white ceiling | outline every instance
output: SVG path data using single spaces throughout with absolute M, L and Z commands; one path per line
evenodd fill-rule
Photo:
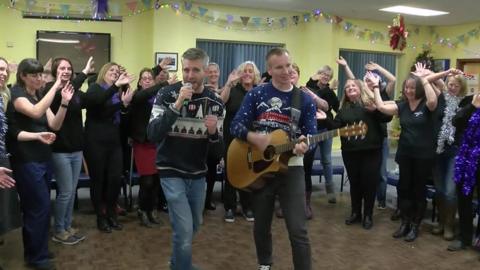
M 426 8 L 450 12 L 450 14 L 441 16 L 431 17 L 424 17 L 404 15 L 407 24 L 430 25 L 453 25 L 479 21 L 480 5 L 480 0 L 418 0 L 416 1 L 406 0 L 308 0 L 197 0 L 194 2 L 226 5 L 251 8 L 260 8 L 270 10 L 278 10 L 299 12 L 310 11 L 318 8 L 327 13 L 337 15 L 341 17 L 364 19 L 383 21 L 391 21 L 396 14 L 380 11 L 378 9 L 396 5 L 406 5 L 421 8 Z

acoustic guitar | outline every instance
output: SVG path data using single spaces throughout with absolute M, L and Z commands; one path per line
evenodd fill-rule
M 278 129 L 265 136 L 270 136 L 270 143 L 263 152 L 253 145 L 238 139 L 234 139 L 228 148 L 227 157 L 227 173 L 228 179 L 232 186 L 241 189 L 253 190 L 261 188 L 265 184 L 265 180 L 269 179 L 276 172 L 283 171 L 288 169 L 288 161 L 294 155 L 292 151 L 299 140 L 290 140 L 288 135 L 285 131 Z M 360 122 L 340 128 L 328 131 L 305 138 L 304 141 L 307 145 L 315 144 L 321 141 L 338 136 L 352 138 L 364 137 L 368 129 L 367 124 Z

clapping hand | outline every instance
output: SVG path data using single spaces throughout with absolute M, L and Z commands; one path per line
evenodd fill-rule
M 62 100 L 62 104 L 68 104 L 70 101 L 74 93 L 74 89 L 70 82 L 67 82 L 63 88 L 62 88 L 61 92 Z
M 121 99 L 124 106 L 127 107 L 130 103 L 132 99 L 133 95 L 134 92 L 130 86 L 129 84 L 127 90 L 122 92 L 121 95 Z
M 118 87 L 129 84 L 134 81 L 134 76 L 133 74 L 129 74 L 126 72 L 122 72 L 119 77 L 115 83 L 116 86 Z
M 365 69 L 369 71 L 371 71 L 378 70 L 379 66 L 378 64 L 372 61 L 370 61 L 365 65 Z
M 169 65 L 173 62 L 173 58 L 169 57 L 167 57 L 163 58 L 159 63 L 158 66 L 163 70 L 167 70 L 169 69 L 168 65 Z
M 347 66 L 348 64 L 346 60 L 341 56 L 338 56 L 340 57 L 336 60 L 337 64 L 341 65 L 342 66 Z
M 9 174 L 12 172 L 10 169 L 4 167 L 0 167 L 0 188 L 2 189 L 6 189 L 11 188 L 15 186 L 15 182 L 13 178 L 11 178 Z
M 40 132 L 38 133 L 37 134 L 37 140 L 38 140 L 43 143 L 49 145 L 53 143 L 55 141 L 56 137 L 55 133 L 49 132 Z
M 417 69 L 413 72 L 410 72 L 414 75 L 418 77 L 424 77 L 428 75 L 432 74 L 432 70 L 431 72 L 428 68 L 427 70 L 425 63 L 417 62 L 415 65 L 415 69 Z
M 94 72 L 95 68 L 94 70 L 94 63 L 93 58 L 94 57 L 90 56 L 87 62 L 85 68 L 81 71 L 86 75 L 87 75 Z
M 212 135 L 216 133 L 217 129 L 217 121 L 218 119 L 216 115 L 207 115 L 204 120 L 204 123 L 207 128 L 208 132 L 208 134 Z

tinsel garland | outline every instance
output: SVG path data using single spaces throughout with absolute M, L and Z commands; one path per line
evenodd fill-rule
M 476 175 L 479 163 L 480 155 L 480 109 L 477 109 L 472 115 L 468 122 L 466 130 L 464 134 L 463 141 L 456 158 L 455 171 L 455 183 L 458 185 L 462 185 L 461 188 L 462 192 L 467 196 L 472 193 L 476 180 Z
M 456 128 L 452 125 L 452 120 L 456 113 L 458 108 L 458 105 L 461 99 L 460 97 L 457 97 L 445 91 L 444 96 L 446 104 L 444 111 L 444 115 L 442 121 L 442 125 L 438 136 L 436 152 L 439 154 L 444 152 L 445 143 L 451 146 L 454 141 Z

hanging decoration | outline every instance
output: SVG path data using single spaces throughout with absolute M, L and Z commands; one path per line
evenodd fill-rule
M 187 15 L 191 18 L 215 25 L 229 30 L 244 31 L 270 31 L 310 23 L 325 23 L 340 26 L 334 28 L 344 32 L 359 40 L 386 45 L 389 44 L 393 50 L 416 49 L 428 50 L 437 45 L 454 49 L 462 44 L 466 44 L 472 39 L 480 39 L 480 25 L 473 27 L 462 33 L 458 33 L 454 36 L 442 36 L 435 32 L 435 27 L 430 27 L 431 41 L 420 44 L 407 44 L 406 40 L 408 36 L 402 16 L 397 16 L 387 31 L 373 30 L 361 25 L 356 24 L 337 15 L 327 13 L 319 8 L 313 9 L 309 12 L 276 17 L 272 16 L 257 16 L 253 17 L 249 14 L 228 14 L 222 11 L 209 9 L 202 5 L 195 4 L 188 0 L 127 0 L 121 3 L 116 1 L 100 0 L 91 0 L 84 4 L 67 2 L 62 4 L 60 0 L 54 2 L 47 0 L 10 0 L 5 3 L 0 3 L 0 7 L 5 7 L 28 14 L 45 14 L 45 17 L 60 19 L 71 18 L 79 18 L 77 22 L 84 21 L 114 19 L 120 17 L 137 15 L 153 9 L 159 12 L 164 9 L 173 11 L 178 15 Z M 420 27 L 413 27 L 412 34 L 420 35 Z M 91 16 L 86 15 L 87 11 L 91 11 Z
M 394 50 L 399 49 L 397 50 L 403 51 L 407 44 L 406 40 L 408 36 L 408 33 L 405 28 L 404 20 L 403 16 L 399 15 L 393 19 L 393 25 L 388 27 L 389 28 L 390 42 L 390 47 Z

